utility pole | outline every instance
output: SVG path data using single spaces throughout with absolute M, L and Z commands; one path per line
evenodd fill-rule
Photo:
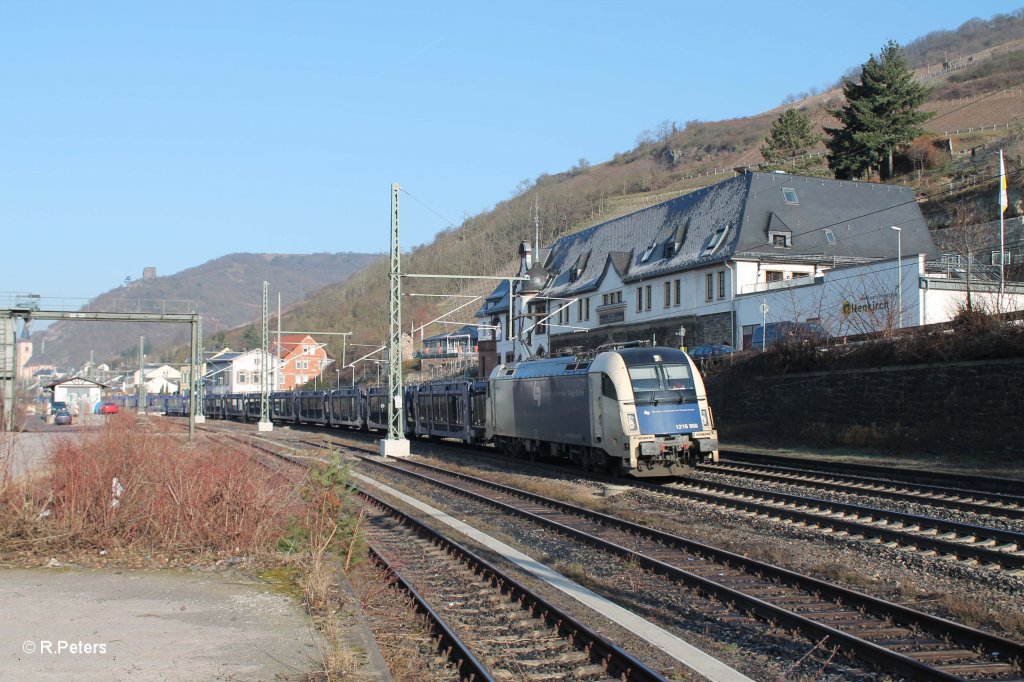
M 401 313 L 401 276 L 399 225 L 399 184 L 393 183 L 391 187 L 391 213 L 390 266 L 389 276 L 390 292 L 389 300 L 390 334 L 387 357 L 389 390 L 388 413 L 388 437 L 380 440 L 380 454 L 385 457 L 409 457 L 409 441 L 404 436 L 402 409 L 402 363 L 401 342 L 402 336 Z
M 258 423 L 258 432 L 268 432 L 273 430 L 273 425 L 269 417 L 269 380 L 270 369 L 268 347 L 269 340 L 268 321 L 268 282 L 264 280 L 262 290 L 262 316 L 260 388 L 260 419 Z
M 276 354 L 280 359 L 279 363 L 275 363 L 273 388 L 276 390 L 278 386 L 284 385 L 279 380 L 278 374 L 283 371 L 283 364 L 284 356 L 282 348 L 281 313 L 281 293 L 279 290 L 278 297 L 277 324 L 277 343 Z
M 2 382 L 2 395 L 0 395 L 0 412 L 3 418 L 3 430 L 10 432 L 14 430 L 16 383 L 16 324 L 14 316 L 5 316 L 0 319 L 0 371 L 0 382 Z
M 136 386 L 137 408 L 138 414 L 145 414 L 145 403 L 146 395 L 145 384 L 144 355 L 144 336 L 140 336 L 138 359 L 139 367 L 139 380 Z
M 197 371 L 196 354 L 198 346 L 199 326 L 199 320 L 197 315 L 190 324 L 191 332 L 189 379 L 190 377 L 189 400 L 189 443 L 195 442 L 195 432 L 196 408 L 197 398 L 196 393 L 197 379 L 196 375 Z
M 195 356 L 196 360 L 193 366 L 194 375 L 193 390 L 192 396 L 194 396 L 195 406 L 192 412 L 195 423 L 205 423 L 204 407 L 205 399 L 205 378 L 204 374 L 205 366 L 203 355 L 204 354 L 202 317 L 197 315 L 197 342 L 195 346 Z
M 344 369 L 345 365 L 346 355 L 346 345 L 347 337 L 353 333 L 351 332 L 342 332 L 341 334 L 343 347 L 342 350 L 342 358 L 341 362 L 340 369 Z M 339 374 L 338 388 L 340 388 L 340 372 Z M 353 386 L 354 384 L 354 374 L 355 370 L 353 366 Z

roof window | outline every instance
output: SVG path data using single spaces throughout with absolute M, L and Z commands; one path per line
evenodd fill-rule
M 797 194 L 794 188 L 789 188 L 783 187 L 782 190 L 783 196 L 786 204 L 799 205 L 799 202 Z
M 834 233 L 831 229 L 825 228 L 823 231 L 825 239 L 829 245 L 836 245 L 836 239 Z
M 711 236 L 701 256 L 707 256 L 712 254 L 721 244 L 727 231 L 729 226 L 725 225 L 726 226 L 719 227 Z

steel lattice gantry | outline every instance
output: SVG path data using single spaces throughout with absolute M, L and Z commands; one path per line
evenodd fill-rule
M 380 454 L 384 456 L 409 456 L 409 442 L 404 438 L 402 397 L 403 393 L 402 368 L 401 282 L 401 271 L 399 233 L 399 199 L 400 187 L 397 183 L 391 185 L 391 225 L 389 282 L 390 286 L 389 306 L 390 316 L 390 331 L 387 357 L 385 358 L 388 371 L 389 399 L 388 404 L 388 436 L 380 441 Z
M 199 313 L 125 313 L 82 311 L 73 312 L 53 310 L 37 310 L 33 308 L 9 308 L 0 310 L 0 376 L 0 396 L 3 400 L 2 410 L 3 416 L 1 427 L 10 432 L 14 427 L 14 402 L 16 381 L 15 344 L 14 332 L 16 319 L 35 320 L 110 322 L 189 323 L 192 330 L 191 375 L 196 376 L 195 357 L 196 329 L 199 322 Z M 189 423 L 189 440 L 195 441 L 195 410 L 190 408 Z

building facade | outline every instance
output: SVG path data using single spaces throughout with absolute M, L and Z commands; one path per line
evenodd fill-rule
M 723 342 L 740 349 L 758 324 L 785 321 L 818 321 L 831 334 L 860 333 L 951 319 L 948 299 L 960 288 L 955 277 L 926 265 L 939 262 L 939 254 L 911 188 L 774 173 L 748 173 L 564 237 L 535 253 L 528 243 L 520 247 L 520 280 L 499 285 L 476 314 L 481 326 L 481 367 L 493 367 L 496 363 L 596 347 L 604 343 L 639 340 L 674 346 Z
M 290 390 L 322 376 L 324 370 L 334 363 L 326 351 L 323 343 L 318 343 L 313 336 L 306 334 L 282 335 L 280 342 L 275 340 L 270 345 L 270 353 L 280 359 L 274 384 L 275 390 Z
M 441 333 L 423 339 L 420 353 L 421 369 L 425 377 L 444 376 L 456 374 L 464 374 L 476 368 L 478 357 L 478 328 L 468 324 L 452 332 Z
M 260 392 L 261 388 L 264 355 L 258 348 L 242 352 L 222 351 L 206 359 L 204 377 L 206 383 L 205 388 L 207 394 L 218 394 Z M 279 368 L 280 359 L 271 354 L 267 354 L 271 375 Z

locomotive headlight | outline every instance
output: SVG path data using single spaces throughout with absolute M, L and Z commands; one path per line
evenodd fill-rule
M 632 413 L 626 413 L 627 425 L 630 432 L 634 432 L 638 431 L 638 425 L 636 416 Z

